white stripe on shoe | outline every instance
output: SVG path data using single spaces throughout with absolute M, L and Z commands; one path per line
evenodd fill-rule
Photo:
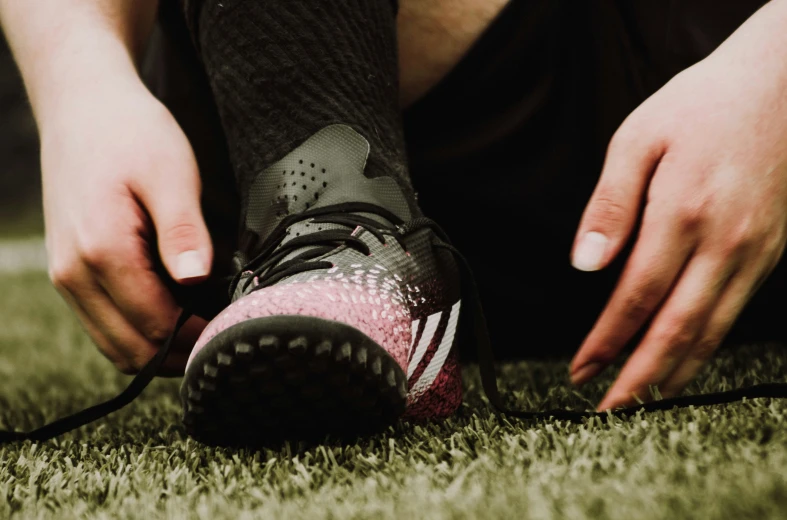
M 435 381 L 452 349 L 457 329 L 461 300 L 452 306 L 446 330 L 439 346 L 429 364 L 420 377 L 410 389 L 410 395 L 418 396 L 430 388 Z M 408 378 L 414 370 L 412 363 L 408 372 Z
M 411 325 L 411 340 L 410 345 L 408 351 L 408 357 L 407 355 L 408 360 L 411 358 L 417 337 L 418 329 L 420 324 L 420 320 L 414 320 Z
M 436 330 L 439 324 L 442 313 L 440 312 L 429 316 L 423 331 L 419 342 L 413 357 L 408 367 L 408 371 L 407 375 L 408 379 L 412 376 L 427 350 L 434 336 Z

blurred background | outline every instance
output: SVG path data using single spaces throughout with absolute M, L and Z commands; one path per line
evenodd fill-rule
M 0 238 L 20 238 L 32 235 L 43 235 L 43 226 L 39 161 L 39 149 L 36 128 L 24 91 L 22 81 L 5 40 L 0 31 Z

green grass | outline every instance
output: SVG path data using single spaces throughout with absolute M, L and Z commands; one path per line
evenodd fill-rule
M 178 380 L 158 380 L 132 405 L 108 418 L 59 439 L 41 444 L 28 443 L 0 446 L 0 518 L 388 518 L 694 518 L 784 518 L 787 507 L 787 406 L 783 401 L 757 400 L 703 409 L 683 409 L 600 423 L 523 422 L 492 414 L 481 396 L 476 371 L 466 370 L 466 401 L 456 418 L 440 424 L 397 425 L 384 434 L 350 445 L 329 442 L 317 446 L 293 445 L 258 451 L 206 447 L 188 438 L 179 422 Z M 29 428 L 118 392 L 129 378 L 117 375 L 95 350 L 41 273 L 0 277 L 0 427 Z M 505 388 L 516 393 L 520 405 L 537 408 L 564 406 L 582 408 L 599 398 L 612 375 L 577 394 L 568 383 L 565 363 L 538 362 L 505 366 Z M 759 345 L 724 353 L 706 370 L 690 392 L 722 390 L 763 381 L 785 381 L 786 350 L 774 345 Z

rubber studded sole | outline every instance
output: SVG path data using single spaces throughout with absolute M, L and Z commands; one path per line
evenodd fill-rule
M 191 363 L 182 384 L 183 421 L 189 434 L 208 444 L 243 445 L 263 444 L 270 441 L 319 439 L 332 434 L 343 436 L 371 433 L 393 423 L 406 409 L 407 379 L 403 370 L 386 351 L 362 332 L 343 323 L 305 316 L 268 316 L 246 321 L 228 328 L 206 344 Z

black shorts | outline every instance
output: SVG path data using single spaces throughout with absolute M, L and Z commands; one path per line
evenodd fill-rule
M 595 322 L 615 284 L 631 245 L 609 269 L 595 273 L 578 272 L 569 265 L 569 253 L 581 215 L 598 179 L 608 141 L 625 117 L 673 76 L 708 55 L 765 2 L 744 0 L 721 2 L 710 0 L 633 0 L 582 2 L 571 0 L 512 0 L 464 59 L 442 82 L 403 114 L 413 182 L 425 213 L 439 222 L 474 267 L 496 352 L 505 357 L 572 354 Z M 206 188 L 205 212 L 219 250 L 217 276 L 213 284 L 191 293 L 208 315 L 226 302 L 218 292 L 235 236 L 237 224 L 230 166 L 208 88 L 189 49 L 188 37 L 173 15 L 158 43 L 168 50 L 147 65 L 155 74 L 154 90 L 172 110 L 191 139 L 198 156 Z M 787 310 L 787 279 L 784 260 L 749 304 L 728 338 L 733 341 L 786 340 L 787 327 L 780 325 Z

